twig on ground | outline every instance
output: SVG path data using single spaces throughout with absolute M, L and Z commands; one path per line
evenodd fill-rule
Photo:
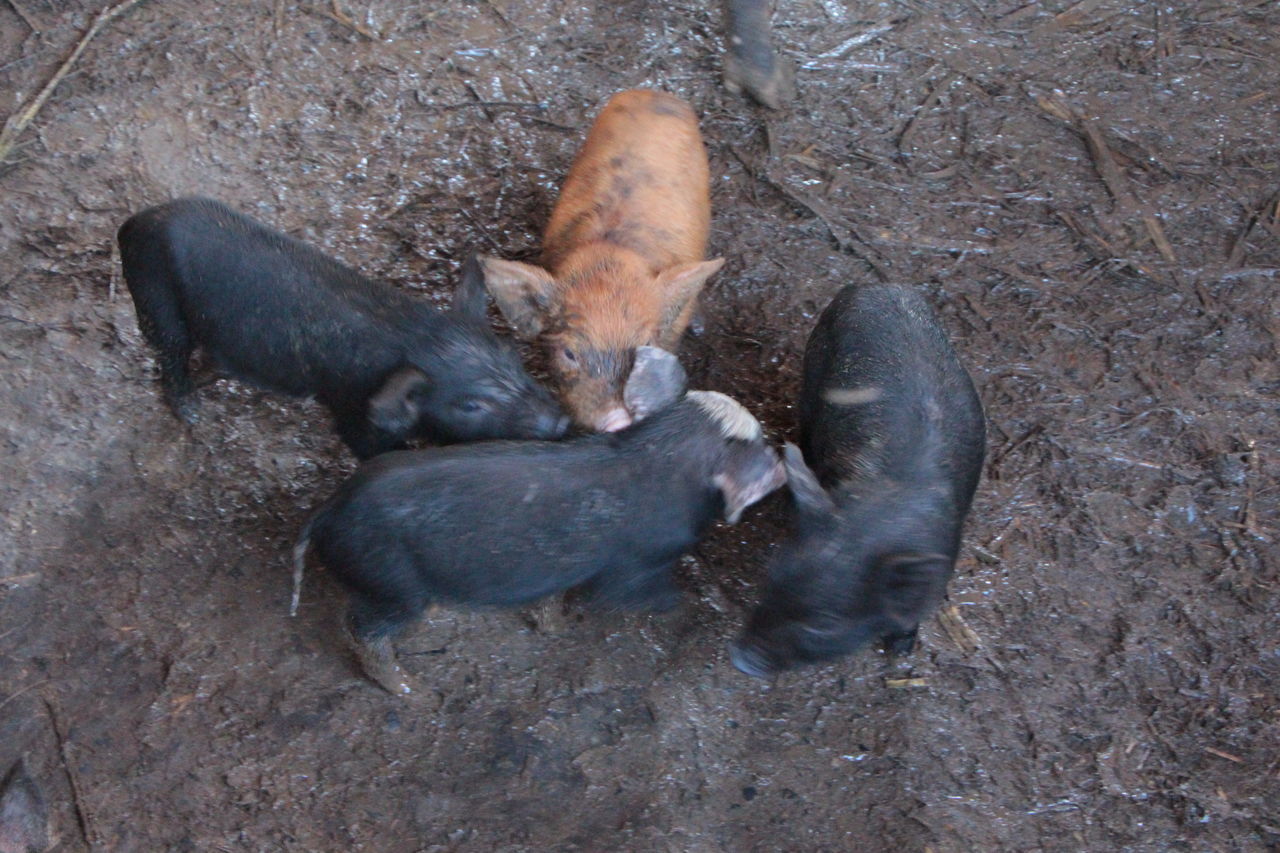
M 1236 763 L 1244 763 L 1245 759 L 1241 757 L 1210 746 L 1203 747 L 1205 752 Z
M 883 282 L 891 279 L 883 262 L 871 246 L 871 242 L 858 233 L 855 225 L 847 220 L 825 202 L 797 188 L 788 185 L 771 174 L 767 167 L 758 167 L 749 162 L 741 153 L 731 146 L 729 150 L 751 176 L 768 184 L 788 199 L 812 213 L 827 229 L 839 248 L 865 261 Z
M 480 221 L 473 217 L 467 209 L 465 205 L 459 204 L 457 208 L 459 212 L 472 226 L 478 230 L 481 235 L 491 246 L 495 252 L 501 252 L 502 248 Z
M 33 32 L 41 32 L 41 28 L 35 23 L 21 5 L 15 0 L 7 0 L 8 4 L 15 12 Z
M 818 55 L 817 59 L 840 59 L 853 48 L 871 41 L 889 31 L 906 19 L 901 16 L 893 15 L 882 19 L 861 32 L 844 40 L 837 46 Z
M 509 29 L 516 29 L 510 21 L 495 4 L 492 0 L 484 0 L 484 4 L 498 19 L 505 26 Z
M 118 242 L 112 239 L 111 243 L 110 276 L 108 286 L 108 303 L 114 303 L 116 295 L 118 283 L 121 275 L 122 263 Z
M 1101 4 L 1104 0 L 1081 0 L 1069 8 L 1056 15 L 1048 26 L 1059 28 L 1068 28 L 1080 24 L 1086 15 Z
M 843 22 L 847 17 L 848 13 L 843 3 L 838 0 L 818 0 L 819 4 L 830 19 L 837 22 Z
M 1255 482 L 1256 477 L 1262 467 L 1256 440 L 1250 439 L 1247 444 L 1248 450 L 1245 456 L 1247 465 L 1246 474 L 1246 488 L 1244 505 L 1241 516 L 1241 527 L 1249 535 L 1266 542 L 1270 542 L 1269 530 L 1259 523 L 1255 506 L 1256 489 Z
M 327 10 L 319 7 L 305 7 L 307 11 L 320 16 L 325 17 L 350 29 L 360 35 L 372 41 L 380 41 L 379 35 L 343 11 L 340 6 L 338 0 L 332 0 L 331 9 Z
M 1268 211 L 1272 211 L 1271 216 L 1275 215 L 1275 211 L 1280 208 L 1280 189 L 1272 194 L 1260 205 L 1252 211 L 1234 242 L 1228 256 L 1226 267 L 1233 269 L 1238 268 L 1243 265 L 1248 239 L 1254 228 L 1268 217 Z
M 1057 92 L 1045 94 L 1032 92 L 1032 96 L 1039 107 L 1056 118 L 1068 123 L 1084 138 L 1096 168 L 1107 190 L 1122 212 L 1127 215 L 1138 214 L 1149 237 L 1163 258 L 1172 265 L 1177 265 L 1177 259 L 1159 221 L 1146 204 L 1141 201 L 1120 171 L 1112 152 L 1097 121 L 1081 113 Z M 1144 274 L 1150 274 L 1147 270 L 1141 269 Z
M 69 745 L 62 721 L 55 702 L 47 691 L 42 691 L 41 697 L 50 717 L 51 724 L 71 789 L 74 808 L 83 839 L 90 848 L 98 848 L 99 842 L 91 823 L 88 810 L 85 808 L 75 765 L 69 750 Z
M 988 464 L 990 469 L 994 470 L 1014 451 L 1044 431 L 1045 426 L 1042 421 L 1031 426 L 1020 436 L 995 453 Z
M 958 648 L 966 654 L 972 654 L 982 649 L 982 643 L 977 634 L 968 626 L 955 605 L 946 605 L 938 611 L 938 621 L 948 636 Z
M 33 683 L 16 691 L 0 702 L 0 709 L 17 698 L 34 689 L 48 683 L 48 679 Z
M 1118 264 L 1129 267 L 1140 274 L 1152 278 L 1156 278 L 1154 272 L 1137 260 L 1124 256 L 1122 252 L 1101 236 L 1085 229 L 1068 211 L 1054 209 L 1053 213 L 1071 230 L 1083 239 L 1086 244 L 1095 244 L 1090 247 L 1095 251 L 1101 248 L 1101 254 Z
M 105 9 L 96 16 L 90 26 L 76 44 L 68 58 L 61 64 L 47 83 L 27 106 L 12 114 L 0 130 L 0 164 L 6 160 L 21 133 L 29 126 L 44 106 L 59 83 L 65 78 L 89 44 L 107 23 L 143 0 L 124 0 Z
M 1043 11 L 1039 4 L 1039 0 L 1029 0 L 1024 4 L 996 17 L 996 21 L 1003 26 L 1008 26 L 1017 22 L 1024 18 L 1032 16 Z
M 896 145 L 899 157 L 908 163 L 911 155 L 909 149 L 917 128 L 919 120 L 935 106 L 943 93 L 957 80 L 961 78 L 959 74 L 951 73 L 943 76 L 915 110 L 898 137 Z
M 894 231 L 886 228 L 875 229 L 871 236 L 872 242 L 885 245 L 911 248 L 928 251 L 948 253 L 953 252 L 970 252 L 980 254 L 989 254 L 997 247 L 991 243 L 930 237 Z
M 533 116 L 529 116 L 529 121 L 554 129 L 566 132 L 578 132 L 580 128 L 568 125 Z
M 1159 221 L 1145 204 L 1140 203 L 1120 171 L 1095 120 L 1081 116 L 1078 120 L 1100 174 L 1108 190 L 1123 212 L 1130 213 L 1136 209 L 1151 239 L 1160 253 L 1169 264 L 1177 264 L 1177 259 Z
M 481 101 L 477 100 L 455 103 L 418 102 L 423 108 L 444 111 L 450 111 L 469 108 L 530 110 L 540 112 L 546 111 L 546 104 L 537 103 L 494 101 Z
M 486 119 L 492 124 L 494 117 L 474 87 L 470 82 L 464 82 L 464 86 L 466 90 L 472 97 L 473 101 L 479 105 Z

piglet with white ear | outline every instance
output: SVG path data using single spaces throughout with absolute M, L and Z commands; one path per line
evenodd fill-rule
M 404 695 L 414 691 L 390 645 L 431 603 L 509 606 L 523 604 L 575 586 L 586 586 L 593 598 L 618 607 L 670 608 L 679 600 L 669 572 L 675 560 L 694 546 L 717 517 L 736 522 L 743 510 L 783 484 L 786 475 L 775 451 L 766 444 L 758 421 L 737 402 L 714 391 L 684 392 L 686 377 L 673 354 L 642 346 L 625 391 L 641 421 L 614 434 L 590 434 L 557 442 L 501 442 L 387 454 L 363 466 L 306 524 L 295 550 L 295 604 L 305 556 L 310 546 L 349 591 L 348 627 L 365 673 L 389 691 Z

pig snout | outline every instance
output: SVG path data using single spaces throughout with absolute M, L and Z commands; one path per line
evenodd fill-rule
M 631 425 L 633 419 L 631 413 L 623 407 L 615 407 L 606 411 L 595 420 L 594 427 L 598 432 L 617 432 Z
M 594 419 L 594 428 L 601 432 L 616 432 L 648 417 L 673 403 L 683 395 L 686 389 L 687 377 L 676 356 L 660 348 L 646 345 L 637 347 L 630 371 L 623 384 L 621 406 L 615 400 L 605 404 L 609 407 Z
M 730 651 L 730 659 L 735 668 L 747 675 L 759 678 L 768 678 L 776 672 L 777 668 L 755 644 L 743 639 L 739 639 L 731 644 Z

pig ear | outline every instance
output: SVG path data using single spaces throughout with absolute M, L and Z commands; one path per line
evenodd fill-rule
M 829 514 L 835 512 L 835 505 L 828 493 L 822 487 L 814 474 L 804 461 L 803 454 L 796 445 L 788 442 L 784 446 L 784 461 L 788 486 L 799 509 L 806 513 L 813 512 L 823 514 Z
M 687 376 L 677 357 L 671 353 L 656 347 L 642 346 L 637 348 L 632 368 L 623 389 L 623 403 L 637 422 L 670 405 L 684 394 L 687 383 Z
M 724 257 L 711 260 L 684 264 L 665 269 L 657 275 L 658 290 L 663 294 L 664 308 L 657 331 L 659 339 L 665 339 L 691 302 L 697 297 L 709 277 L 724 265 Z
M 430 382 L 425 373 L 415 367 L 406 365 L 393 372 L 374 395 L 369 398 L 368 415 L 370 423 L 377 428 L 394 436 L 407 437 L 417 423 L 421 413 L 420 399 L 430 388 Z
M 925 615 L 942 600 L 947 581 L 951 573 L 952 561 L 946 554 L 937 553 L 900 552 L 883 557 L 877 561 L 876 587 L 872 594 L 884 616 L 890 619 L 903 631 L 913 630 Z
M 783 466 L 771 449 L 766 446 L 760 445 L 738 451 L 736 462 L 731 461 L 726 471 L 715 475 L 712 481 L 722 494 L 725 506 L 724 519 L 728 524 L 736 524 L 745 509 L 759 501 L 784 484 L 787 476 Z M 768 462 L 762 465 L 761 453 L 767 454 Z
M 452 311 L 464 317 L 483 321 L 486 316 L 488 293 L 486 289 L 484 271 L 476 255 L 472 254 L 465 260 L 461 270 L 459 282 L 452 305 Z
M 540 333 L 554 300 L 556 283 L 554 278 L 545 270 L 538 266 L 483 256 L 479 259 L 483 270 L 484 284 L 497 303 L 504 317 L 512 324 L 517 334 L 526 339 L 532 339 Z

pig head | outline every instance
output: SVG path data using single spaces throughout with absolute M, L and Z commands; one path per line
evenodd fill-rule
M 954 534 L 932 519 L 947 517 L 946 508 L 934 506 L 932 496 L 884 485 L 882 494 L 839 503 L 821 486 L 797 447 L 788 443 L 784 453 L 787 484 L 796 504 L 796 533 L 785 542 L 771 565 L 768 588 L 740 638 L 731 646 L 731 661 L 744 673 L 762 678 L 800 664 L 822 661 L 848 653 L 881 638 L 891 642 L 913 640 L 917 624 L 941 602 L 954 560 Z
M 723 259 L 685 263 L 654 273 L 637 257 L 601 247 L 588 262 L 571 266 L 557 278 L 538 266 L 489 258 L 483 259 L 486 283 L 502 311 L 520 336 L 538 342 L 548 357 L 548 368 L 569 412 L 579 425 L 600 431 L 615 431 L 630 425 L 635 414 L 626 408 L 623 393 L 638 347 L 651 346 L 675 350 L 704 283 L 723 263 Z

